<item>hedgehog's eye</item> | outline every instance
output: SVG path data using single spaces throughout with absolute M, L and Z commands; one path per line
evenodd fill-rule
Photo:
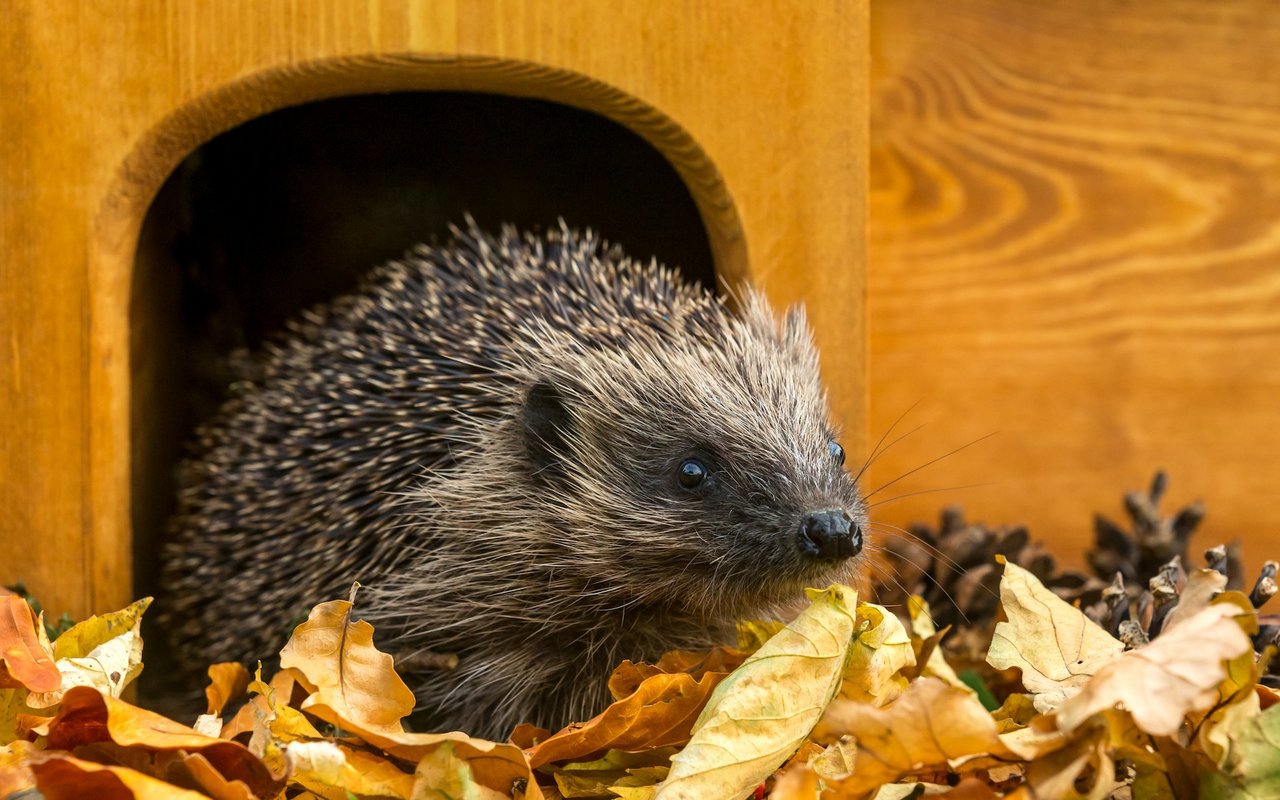
M 833 439 L 828 442 L 827 446 L 829 454 L 838 465 L 843 466 L 845 462 L 845 452 L 842 446 Z
M 707 477 L 707 469 L 701 461 L 694 459 L 686 459 L 679 466 L 677 473 L 677 480 L 684 489 L 695 489 L 704 483 Z

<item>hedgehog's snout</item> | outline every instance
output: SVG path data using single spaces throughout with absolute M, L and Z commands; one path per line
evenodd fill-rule
M 811 512 L 804 515 L 800 522 L 797 540 L 798 547 L 804 556 L 818 561 L 837 561 L 853 557 L 861 551 L 863 546 L 863 533 L 861 527 L 844 509 L 838 508 Z

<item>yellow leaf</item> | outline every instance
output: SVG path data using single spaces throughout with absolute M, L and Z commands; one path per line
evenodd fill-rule
M 773 636 L 785 627 L 784 623 L 774 620 L 766 620 L 762 621 L 742 621 L 738 623 L 737 628 L 738 640 L 737 649 L 750 653 L 758 649 Z
M 34 709 L 48 708 L 58 704 L 69 689 L 79 686 L 87 686 L 113 697 L 120 697 L 125 689 L 143 670 L 141 657 L 143 644 L 140 634 L 141 617 L 151 603 L 151 598 L 144 598 L 119 611 L 86 619 L 64 632 L 52 645 L 61 684 L 51 691 L 31 693 L 26 700 L 27 705 Z
M 960 680 L 951 666 L 946 660 L 940 644 L 942 636 L 938 633 L 927 602 L 921 596 L 913 595 L 908 600 L 908 605 L 912 635 L 918 641 L 912 642 L 917 648 L 928 649 L 919 675 L 935 677 L 954 687 L 972 691 L 971 687 Z
M 691 742 L 673 758 L 671 772 L 658 789 L 658 800 L 709 800 L 745 797 L 786 760 L 804 740 L 839 687 L 856 623 L 856 592 L 848 587 L 835 585 L 823 591 L 810 590 L 811 605 L 797 619 L 777 633 L 720 684 L 696 722 Z
M 314 792 L 321 793 L 328 787 L 337 788 L 353 794 L 409 799 L 414 791 L 414 778 L 382 756 L 338 742 L 322 741 L 295 741 L 284 747 L 285 758 L 290 767 L 290 780 Z
M 1056 711 L 1060 730 L 1069 731 L 1097 712 L 1120 705 L 1126 708 L 1143 731 L 1156 736 L 1171 736 L 1179 730 L 1188 712 L 1207 710 L 1218 698 L 1218 685 L 1227 676 L 1223 662 L 1252 651 L 1251 641 L 1233 618 L 1239 610 L 1231 604 L 1206 606 L 1195 614 L 1166 629 L 1148 645 L 1128 652 L 1106 665 L 1075 695 L 1067 699 Z
M 910 637 L 899 619 L 880 605 L 863 603 L 857 606 L 854 641 L 851 645 L 839 697 L 883 706 L 899 695 L 906 685 L 906 680 L 899 673 L 903 668 L 916 665 Z
M 476 782 L 469 764 L 466 760 L 459 758 L 451 744 L 444 744 L 423 758 L 417 766 L 411 796 L 413 800 L 504 800 L 508 795 L 497 792 Z
M 5 745 L 19 738 L 18 723 L 18 715 L 29 711 L 25 704 L 24 700 L 27 695 L 26 689 L 0 689 L 0 745 Z
M 904 777 L 948 768 L 954 762 L 975 756 L 992 755 L 1017 759 L 998 735 L 996 723 L 972 693 L 950 686 L 935 678 L 919 678 L 894 703 L 884 709 L 844 700 L 833 701 L 814 734 L 818 741 L 833 741 L 844 735 L 853 736 L 857 746 L 851 775 L 840 784 L 841 796 L 853 797 Z
M 359 727 L 363 730 L 393 735 L 403 733 L 401 720 L 413 710 L 415 702 L 412 692 L 394 671 L 392 656 L 377 650 L 373 643 L 373 628 L 367 621 L 352 621 L 352 601 L 337 600 L 320 604 L 313 608 L 307 620 L 298 626 L 280 654 L 281 667 L 298 669 L 313 692 L 300 707 L 336 725 L 341 720 Z
M 1088 681 L 1106 664 L 1116 659 L 1123 650 L 1123 644 L 1045 587 L 1028 571 L 997 556 L 997 560 L 1004 564 L 1004 574 L 1000 584 L 1000 600 L 1008 621 L 997 623 L 987 658 L 989 664 L 997 669 L 1020 668 L 1025 688 L 1034 695 L 1035 706 L 1042 714 L 1053 710 Z
M 59 703 L 67 691 L 76 686 L 87 686 L 118 699 L 127 685 L 142 672 L 142 640 L 138 630 L 140 619 L 135 622 L 134 629 L 125 631 L 101 643 L 83 657 L 60 658 L 57 662 L 61 683 L 59 688 L 49 692 L 31 693 L 26 700 L 27 705 L 37 709 L 50 707 Z
M 135 631 L 142 616 L 152 602 L 152 598 L 148 597 L 137 601 L 117 612 L 91 617 L 76 624 L 59 636 L 53 644 L 54 657 L 57 659 L 85 657 L 106 642 L 129 631 Z

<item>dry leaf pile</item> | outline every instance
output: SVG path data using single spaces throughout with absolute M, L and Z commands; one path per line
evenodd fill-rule
M 615 702 L 596 717 L 554 733 L 520 725 L 507 743 L 478 740 L 461 733 L 418 733 L 405 727 L 414 700 L 351 599 L 318 604 L 281 652 L 279 672 L 251 676 L 238 664 L 209 667 L 208 709 L 188 726 L 129 703 L 126 688 L 143 668 L 139 623 L 149 601 L 78 623 L 50 640 L 41 616 L 19 595 L 0 596 L 0 798 L 263 798 L 609 798 L 673 800 L 947 797 L 956 800 L 995 798 L 1280 798 L 1280 702 L 1263 680 L 1274 651 L 1257 608 L 1270 594 L 1232 590 L 1216 565 L 1176 574 L 1162 564 L 1141 593 L 1126 590 L 1141 572 L 1104 585 L 1093 603 L 1082 603 L 1084 584 L 1045 586 L 1043 561 L 996 555 L 990 562 L 991 614 L 975 627 L 989 632 L 980 670 L 949 653 L 925 597 L 907 597 L 905 621 L 840 585 L 810 592 L 810 606 L 789 624 L 754 623 L 741 626 L 739 648 L 670 653 L 656 664 L 622 663 L 609 680 Z M 1173 588 L 1153 627 L 1162 579 Z

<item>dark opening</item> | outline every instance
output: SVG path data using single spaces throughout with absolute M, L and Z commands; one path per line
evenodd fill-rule
M 654 256 L 707 286 L 714 286 L 712 258 L 703 225 L 686 187 L 665 159 L 639 136 L 605 118 L 549 102 L 489 95 L 441 92 L 358 96 L 317 102 L 272 113 L 219 136 L 190 155 L 169 178 L 150 209 L 142 230 L 132 292 L 132 475 L 135 595 L 152 594 L 156 588 L 157 544 L 172 503 L 175 469 L 194 426 L 218 407 L 229 381 L 228 356 L 238 348 L 253 348 L 300 310 L 350 289 L 362 272 L 419 242 L 441 237 L 468 212 L 489 229 L 508 221 L 522 227 L 546 227 L 563 217 L 572 227 L 592 227 L 636 257 Z

